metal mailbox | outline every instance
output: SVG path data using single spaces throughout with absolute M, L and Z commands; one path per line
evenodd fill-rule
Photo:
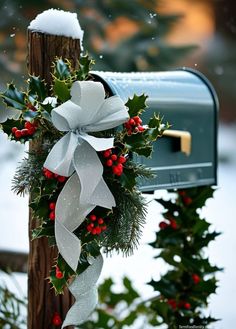
M 159 189 L 166 189 L 183 188 L 207 185 L 215 185 L 217 180 L 217 128 L 218 102 L 216 94 L 213 88 L 206 78 L 196 70 L 184 69 L 166 72 L 138 73 L 123 73 L 103 72 L 93 71 L 94 78 L 102 82 L 111 95 L 119 95 L 125 102 L 136 93 L 138 95 L 144 93 L 148 95 L 148 108 L 142 116 L 143 122 L 147 121 L 154 112 L 159 113 L 164 116 L 164 120 L 169 122 L 172 126 L 170 130 L 166 132 L 164 136 L 155 143 L 153 155 L 151 159 L 146 159 L 142 157 L 136 157 L 136 161 L 150 167 L 157 176 L 150 181 L 140 182 L 140 189 L 144 192 L 150 192 Z

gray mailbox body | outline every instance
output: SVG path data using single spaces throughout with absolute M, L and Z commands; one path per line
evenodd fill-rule
M 190 132 L 191 136 L 191 153 L 188 155 L 180 151 L 179 142 L 179 138 L 166 137 L 164 136 L 155 143 L 153 156 L 150 160 L 143 157 L 135 157 L 137 161 L 151 168 L 156 175 L 153 180 L 140 182 L 140 189 L 144 192 L 150 192 L 159 189 L 178 189 L 197 186 L 210 185 L 215 185 L 217 181 L 217 125 L 218 101 L 213 88 L 206 78 L 201 74 L 193 70 L 183 69 L 174 71 L 164 72 L 140 73 L 122 73 L 102 72 L 94 71 L 93 74 L 96 80 L 102 81 L 108 91 L 113 95 L 119 95 L 125 102 L 135 94 L 139 95 L 144 93 L 149 96 L 147 102 L 148 108 L 141 118 L 145 124 L 153 113 L 159 113 L 172 125 L 171 129 Z

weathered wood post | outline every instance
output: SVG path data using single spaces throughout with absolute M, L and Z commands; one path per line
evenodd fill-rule
M 32 216 L 30 210 L 29 228 L 30 245 L 28 267 L 28 329 L 46 329 L 53 328 L 52 321 L 54 312 L 58 312 L 63 319 L 72 303 L 72 297 L 66 290 L 64 295 L 56 296 L 46 279 L 49 275 L 52 266 L 57 252 L 57 248 L 49 248 L 47 238 L 42 238 L 31 241 L 31 231 L 37 226 L 37 222 Z M 30 29 L 28 31 L 28 67 L 29 73 L 43 78 L 47 84 L 48 90 L 50 90 L 52 63 L 56 57 L 60 57 L 70 60 L 73 67 L 77 67 L 80 54 L 80 40 L 69 37 L 38 32 Z M 30 148 L 32 150 L 41 149 L 40 141 L 31 143 Z

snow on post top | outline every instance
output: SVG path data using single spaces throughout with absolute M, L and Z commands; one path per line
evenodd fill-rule
M 83 31 L 80 26 L 76 13 L 67 12 L 62 10 L 53 9 L 49 9 L 37 15 L 35 19 L 31 21 L 30 25 L 29 25 L 28 29 L 39 32 L 55 35 L 70 37 L 74 39 L 79 39 L 82 43 L 83 35 Z

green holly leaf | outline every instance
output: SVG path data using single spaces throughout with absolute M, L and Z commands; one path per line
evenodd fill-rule
M 152 308 L 155 309 L 156 313 L 157 314 L 161 316 L 162 318 L 166 318 L 167 316 L 167 315 L 169 308 L 168 304 L 166 302 L 159 300 L 155 300 L 152 304 Z M 150 323 L 152 324 L 160 324 L 160 322 L 153 321 L 153 322 Z
M 64 80 L 59 80 L 58 78 L 54 78 L 54 80 L 53 89 L 56 96 L 63 102 L 65 102 L 71 98 L 70 94 L 70 90 L 71 84 L 67 82 Z
M 30 121 L 35 118 L 39 115 L 38 112 L 30 110 L 23 112 L 23 117 L 26 121 Z
M 60 80 L 64 80 L 70 77 L 71 76 L 70 67 L 68 62 L 64 62 L 62 59 L 58 59 L 55 63 L 54 68 L 53 75 Z
M 153 149 L 152 145 L 151 145 L 150 141 L 147 140 L 146 136 L 142 133 L 136 133 L 138 134 L 133 134 L 129 136 L 127 135 L 124 140 L 126 144 L 126 148 L 135 153 L 141 156 L 150 157 L 152 153 Z
M 21 110 L 25 109 L 26 105 L 25 104 L 25 93 L 22 92 L 17 89 L 13 84 L 9 84 L 8 87 L 5 92 L 4 92 L 0 94 L 3 100 L 7 106 L 20 110 Z
M 90 71 L 92 67 L 95 63 L 95 61 L 90 58 L 88 54 L 84 55 L 86 56 L 81 56 L 79 60 L 79 71 L 78 69 L 75 73 L 76 77 L 77 80 L 82 81 L 86 80 L 88 78 L 89 74 Z
M 39 77 L 31 76 L 30 77 L 28 81 L 29 85 L 29 95 L 34 98 L 37 98 L 39 102 L 40 101 L 42 102 L 47 96 L 47 91 L 45 83 Z
M 123 174 L 121 175 L 120 180 L 121 183 L 123 187 L 129 190 L 132 190 L 136 183 L 136 175 L 133 170 L 132 168 L 124 168 Z
M 35 239 L 46 236 L 47 237 L 54 237 L 54 223 L 51 221 L 46 221 L 48 222 L 44 222 L 41 226 L 37 228 L 32 231 L 32 239 Z
M 139 115 L 146 109 L 147 105 L 146 106 L 146 101 L 148 97 L 144 94 L 143 94 L 139 96 L 135 94 L 132 99 L 130 97 L 126 104 L 129 110 L 129 113 L 130 117 L 138 116 Z
M 171 298 L 175 297 L 177 293 L 177 288 L 176 290 L 175 284 L 176 283 L 172 282 L 164 277 L 162 277 L 161 280 L 157 281 L 152 280 L 147 284 L 153 287 L 155 291 L 159 291 L 161 294 L 167 298 Z

